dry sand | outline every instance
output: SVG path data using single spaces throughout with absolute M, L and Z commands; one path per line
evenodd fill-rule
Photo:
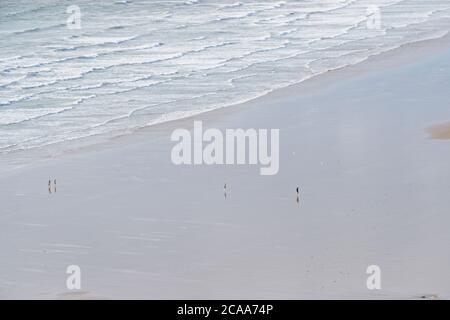
M 450 123 L 443 123 L 445 124 L 440 124 L 432 126 L 429 128 L 427 130 L 430 135 L 433 139 L 450 139 Z

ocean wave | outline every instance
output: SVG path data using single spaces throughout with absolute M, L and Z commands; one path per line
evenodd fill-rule
M 104 46 L 118 45 L 126 43 L 138 39 L 139 35 L 127 37 L 119 37 L 114 38 L 108 37 L 97 37 L 85 36 L 83 39 L 83 43 L 74 46 L 57 49 L 54 51 L 71 51 L 83 49 L 103 47 Z M 90 42 L 96 42 L 94 43 L 88 43 Z
M 126 28 L 126 26 L 124 25 L 115 25 L 117 26 L 112 26 L 107 28 L 107 30 L 121 30 Z
M 63 107 L 55 108 L 43 108 L 29 109 L 31 108 L 24 109 L 16 108 L 14 109 L 0 110 L 0 126 L 7 126 L 18 125 L 48 117 L 49 116 L 60 115 L 74 109 L 76 106 L 81 104 L 88 100 L 96 97 L 96 95 L 92 95 L 79 98 Z
M 52 25 L 45 27 L 35 27 L 28 29 L 21 30 L 12 32 L 12 36 L 13 34 L 14 36 L 26 34 L 38 32 L 42 32 L 57 28 L 65 27 L 67 25 L 63 24 L 54 24 L 56 25 Z
M 24 64 L 6 68 L 0 71 L 3 72 L 10 72 L 19 70 L 24 69 L 37 68 L 50 65 L 77 60 L 95 59 L 99 57 L 108 55 L 109 54 L 120 53 L 130 51 L 135 51 L 152 49 L 163 45 L 162 41 L 147 45 L 137 45 L 139 46 L 112 49 L 108 49 L 108 50 L 104 52 L 88 54 L 84 54 L 76 56 L 65 57 L 52 60 L 51 59 L 44 62 L 42 61 L 35 63 L 28 64 Z M 74 51 L 80 49 L 89 48 L 93 45 L 87 45 L 89 46 L 69 47 L 56 49 L 55 51 Z M 29 55 L 28 58 L 32 58 Z
M 117 0 L 113 2 L 115 3 L 113 4 L 126 5 L 131 4 L 134 2 L 130 0 Z
M 3 101 L 0 100 L 0 106 L 8 106 L 13 104 L 14 103 L 30 100 L 34 95 L 32 94 L 26 94 L 24 95 L 10 99 L 5 99 L 7 100 Z
M 0 89 L 8 87 L 8 86 L 17 84 L 22 80 L 26 78 L 26 75 L 22 76 L 19 76 L 11 80 L 10 80 L 3 81 L 3 79 L 0 79 Z
M 16 60 L 18 60 L 24 57 L 25 56 L 17 55 L 16 56 L 8 57 L 0 58 L 0 63 L 4 62 L 8 62 Z
M 199 0 L 186 0 L 188 1 L 184 1 L 183 4 L 187 5 L 191 5 L 198 4 L 199 2 Z
M 21 16 L 29 14 L 36 13 L 41 10 L 49 7 L 45 6 L 39 6 L 39 7 L 28 9 L 29 10 L 18 11 L 10 13 L 6 13 L 5 16 L 6 18 L 10 18 L 18 16 Z
M 71 109 L 74 107 L 62 107 L 64 108 L 48 109 L 43 108 L 41 109 L 9 109 L 5 111 L 0 111 L 0 126 L 6 126 L 17 125 L 25 123 L 30 121 L 35 120 L 52 115 L 59 114 Z
M 243 6 L 243 3 L 241 2 L 235 2 L 235 3 L 220 5 L 220 9 L 227 9 L 241 7 Z

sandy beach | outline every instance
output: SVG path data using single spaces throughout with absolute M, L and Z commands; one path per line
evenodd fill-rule
M 152 127 L 93 146 L 51 158 L 35 159 L 34 164 L 9 171 L 0 177 L 0 298 L 63 299 L 121 298 L 154 299 L 343 299 L 450 298 L 450 255 L 447 249 L 450 242 L 450 181 L 448 125 L 428 128 L 450 122 L 450 42 L 448 37 L 413 44 L 380 55 L 354 66 L 331 72 L 300 84 L 279 90 L 247 103 Z M 170 159 L 172 131 L 177 128 L 192 129 L 194 120 L 201 120 L 206 128 L 280 128 L 280 170 L 276 176 L 260 176 L 258 167 L 249 165 L 175 166 Z M 66 267 L 77 264 L 82 270 L 82 291 L 69 292 L 66 287 Z M 382 286 L 380 290 L 368 290 L 366 268 L 376 264 L 381 268 Z M 49 194 L 46 182 L 57 178 L 57 191 Z M 300 188 L 300 199 L 296 201 L 296 186 Z M 224 182 L 227 186 L 227 198 L 223 193 Z

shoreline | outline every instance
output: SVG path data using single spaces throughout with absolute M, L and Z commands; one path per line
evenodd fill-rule
M 444 42 L 449 46 L 450 40 L 450 31 L 443 36 L 438 38 L 415 41 L 384 52 L 367 57 L 364 61 L 351 65 L 331 70 L 302 81 L 277 89 L 245 102 L 201 112 L 194 115 L 153 124 L 140 128 L 132 129 L 128 132 L 108 137 L 102 137 L 100 141 L 94 142 L 93 139 L 100 139 L 96 137 L 76 139 L 75 142 L 82 143 L 78 146 L 75 144 L 69 148 L 55 153 L 54 145 L 40 147 L 29 150 L 23 150 L 4 155 L 5 163 L 5 171 L 16 172 L 33 166 L 35 162 L 44 163 L 53 159 L 79 153 L 94 151 L 98 149 L 120 147 L 119 143 L 132 143 L 133 139 L 147 133 L 151 134 L 162 131 L 172 130 L 200 118 L 207 120 L 216 120 L 221 117 L 229 115 L 234 112 L 239 112 L 243 108 L 264 102 L 271 99 L 280 99 L 284 96 L 291 94 L 309 95 L 314 94 L 340 80 L 345 79 L 344 81 L 356 76 L 360 76 L 369 72 L 374 72 L 376 68 L 383 68 L 403 66 L 413 63 L 415 59 L 444 50 L 440 45 Z M 34 160 L 24 163 L 12 163 L 18 155 L 21 160 L 29 158 Z M 92 141 L 83 143 L 86 139 Z M 3 175 L 9 172 L 2 172 Z M 303 91 L 298 93 L 295 91 Z

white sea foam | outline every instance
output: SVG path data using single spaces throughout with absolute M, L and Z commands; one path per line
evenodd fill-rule
M 141 127 L 188 116 L 253 99 L 281 87 L 296 83 L 333 69 L 357 63 L 372 55 L 418 40 L 440 37 L 450 30 L 450 2 L 446 0 L 380 0 L 376 2 L 381 13 L 381 29 L 368 28 L 373 0 L 322 0 L 249 2 L 232 0 L 216 1 L 209 0 L 195 1 L 79 1 L 82 14 L 82 30 L 72 30 L 65 27 L 67 2 L 38 1 L 30 2 L 4 0 L 0 12 L 0 41 L 2 48 L 0 55 L 0 153 L 33 148 L 60 143 L 69 145 L 75 140 L 99 135 L 108 136 L 129 132 Z

